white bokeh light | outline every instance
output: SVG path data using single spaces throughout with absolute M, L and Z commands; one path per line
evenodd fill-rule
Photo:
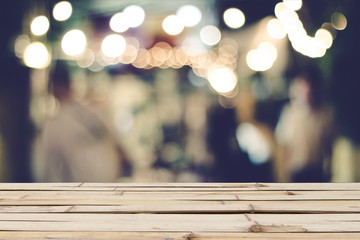
M 122 12 L 120 12 L 115 14 L 111 17 L 110 22 L 109 24 L 111 29 L 116 32 L 124 32 L 128 30 L 130 26 L 129 25 L 127 17 L 127 15 Z
M 267 30 L 270 36 L 275 39 L 281 39 L 285 37 L 286 36 L 286 32 L 283 25 L 282 24 L 279 19 L 274 18 L 270 20 L 267 25 Z
M 316 32 L 315 37 L 315 38 L 320 46 L 321 47 L 327 49 L 331 47 L 333 40 L 333 38 L 331 34 L 328 30 L 324 29 L 320 29 Z
M 184 5 L 178 9 L 176 15 L 182 19 L 183 21 L 184 26 L 188 27 L 192 27 L 195 26 L 201 21 L 202 15 L 201 11 L 196 7 L 192 5 Z
M 71 15 L 73 10 L 72 7 L 71 3 L 67 1 L 61 1 L 56 4 L 53 9 L 53 17 L 58 21 L 64 21 L 68 19 Z
M 245 22 L 245 17 L 242 11 L 236 8 L 229 8 L 224 12 L 223 17 L 225 24 L 231 28 L 235 28 L 233 29 L 239 28 L 243 26 Z
M 208 80 L 211 86 L 214 90 L 220 94 L 225 94 L 229 93 L 234 90 L 237 84 L 237 78 L 235 74 L 230 68 L 224 67 L 215 67 L 211 69 L 210 68 L 208 75 Z
M 302 5 L 302 0 L 283 0 L 283 2 L 287 8 L 292 10 L 296 11 L 300 9 L 301 9 Z
M 165 18 L 162 24 L 162 26 L 165 32 L 171 35 L 177 35 L 181 33 L 184 29 L 184 25 L 182 21 L 178 16 L 174 15 L 170 15 Z
M 23 58 L 25 65 L 32 68 L 42 69 L 47 67 L 49 64 L 51 59 L 48 50 L 44 44 L 40 42 L 33 42 L 26 47 Z
M 64 36 L 63 36 L 61 44 L 63 51 L 68 55 L 73 56 L 78 55 L 82 53 L 86 47 L 86 37 L 84 33 L 80 30 L 76 29 L 68 31 Z
M 143 8 L 139 6 L 135 5 L 133 5 L 126 7 L 123 11 L 123 12 L 126 16 L 128 23 L 129 27 L 134 28 L 138 27 L 139 26 L 144 22 L 145 16 L 145 12 Z
M 219 29 L 215 26 L 211 25 L 206 25 L 208 26 L 203 27 L 200 32 L 200 37 L 201 41 L 207 45 L 212 46 L 217 44 L 221 39 L 221 33 Z
M 126 48 L 126 41 L 124 37 L 118 34 L 111 34 L 104 38 L 104 39 L 101 45 L 101 49 L 104 54 L 105 55 L 112 58 L 120 56 L 125 50 Z
M 34 35 L 39 36 L 44 35 L 49 29 L 50 24 L 48 18 L 44 16 L 39 16 L 35 18 L 34 18 L 32 22 L 31 23 L 31 31 Z
M 277 57 L 277 51 L 276 47 L 272 44 L 268 42 L 262 42 L 258 47 L 257 49 L 250 50 L 247 55 L 246 57 L 246 61 L 249 68 L 255 71 L 266 71 L 270 69 L 273 65 L 273 64 Z

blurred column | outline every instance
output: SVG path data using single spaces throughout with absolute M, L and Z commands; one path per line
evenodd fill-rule
M 31 131 L 29 117 L 29 70 L 22 65 L 16 57 L 13 50 L 14 39 L 22 30 L 22 23 L 24 14 L 30 1 L 21 0 L 11 1 L 2 2 L 2 6 L 0 6 L 0 24 L 1 28 L 0 53 L 0 132 L 3 141 L 2 146 L 2 156 L 0 156 L 0 160 L 2 160 L 3 171 L 2 172 L 4 176 L 0 177 L 1 181 L 12 182 L 26 182 L 30 181 L 29 164 L 29 147 Z

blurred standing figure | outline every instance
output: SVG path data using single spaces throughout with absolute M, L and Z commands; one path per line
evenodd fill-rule
M 322 182 L 330 180 L 330 163 L 332 152 L 332 145 L 334 137 L 334 131 L 331 114 L 324 104 L 321 86 L 321 77 L 318 71 L 314 69 L 309 69 L 306 73 L 298 75 L 291 83 L 289 91 L 290 103 L 286 105 L 282 111 L 275 133 L 279 147 L 277 165 L 277 170 L 278 180 L 284 182 L 290 181 L 295 182 Z
M 116 181 L 119 176 L 121 165 L 116 142 L 108 129 L 98 114 L 88 107 L 73 100 L 71 90 L 70 77 L 66 66 L 58 62 L 50 79 L 50 90 L 58 101 L 58 108 L 54 115 L 46 122 L 38 144 L 40 152 L 34 160 L 34 164 L 35 180 L 43 182 L 111 182 Z

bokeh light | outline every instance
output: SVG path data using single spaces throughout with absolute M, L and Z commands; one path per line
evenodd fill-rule
M 264 43 L 259 44 L 258 48 L 249 51 L 246 57 L 246 61 L 249 68 L 255 71 L 266 71 L 270 69 L 273 65 L 273 64 L 277 57 L 277 51 L 276 47 L 272 44 L 267 42 L 262 42 Z
M 196 6 L 190 5 L 184 5 L 177 10 L 176 15 L 180 18 L 182 19 L 184 26 L 188 27 L 192 27 L 195 26 L 201 21 L 202 15 L 201 11 Z
M 91 66 L 94 62 L 95 58 L 95 56 L 94 52 L 90 49 L 85 49 L 81 57 L 76 60 L 78 66 L 82 68 L 87 68 Z
M 242 11 L 236 8 L 229 8 L 224 12 L 223 17 L 225 23 L 228 27 L 236 29 L 237 28 L 239 28 L 243 26 L 245 22 L 245 17 Z
M 300 10 L 302 6 L 302 0 L 283 0 L 283 2 L 287 8 L 295 11 Z
M 39 36 L 44 35 L 49 29 L 50 24 L 48 18 L 44 16 L 39 16 L 35 18 L 34 18 L 32 22 L 31 23 L 31 31 L 34 35 Z
M 71 15 L 73 10 L 72 7 L 71 3 L 67 1 L 61 1 L 56 4 L 53 9 L 53 17 L 58 21 L 64 21 L 68 19 Z
M 279 19 L 274 18 L 270 20 L 269 21 L 267 25 L 267 30 L 270 36 L 275 39 L 281 39 L 285 37 L 286 36 L 286 32 L 283 25 L 282 24 Z
M 26 48 L 30 43 L 30 39 L 27 35 L 23 34 L 23 35 L 18 36 L 15 41 L 14 48 L 15 53 L 17 57 L 22 58 L 25 50 Z
M 25 65 L 32 68 L 41 69 L 46 68 L 49 64 L 51 59 L 48 50 L 44 44 L 40 42 L 33 42 L 26 47 L 23 58 Z
M 341 13 L 339 12 L 335 12 L 331 17 L 331 23 L 335 29 L 340 30 L 344 30 L 346 28 L 347 24 L 347 20 L 345 16 Z
M 328 30 L 324 29 L 320 29 L 316 32 L 315 37 L 315 38 L 320 46 L 321 47 L 327 49 L 331 47 L 333 40 L 331 33 Z
M 215 26 L 211 25 L 206 25 L 208 26 L 203 27 L 200 32 L 200 37 L 201 41 L 207 45 L 212 46 L 217 44 L 221 39 L 221 33 L 219 29 Z
M 122 12 L 121 12 L 114 14 L 111 18 L 109 24 L 111 29 L 116 32 L 124 32 L 128 30 L 129 28 L 129 24 L 127 19 L 127 15 L 126 15 Z
M 106 36 L 102 42 L 101 47 L 101 49 L 104 55 L 112 58 L 120 56 L 125 50 L 126 46 L 126 41 L 124 37 L 118 34 L 112 34 L 107 36 Z
M 177 35 L 181 33 L 184 29 L 184 25 L 182 21 L 178 16 L 174 15 L 170 15 L 165 18 L 162 24 L 162 26 L 165 32 L 171 35 Z
M 211 86 L 214 90 L 220 94 L 225 94 L 229 93 L 234 90 L 237 84 L 237 77 L 234 72 L 230 69 L 226 67 L 214 67 L 209 70 L 208 76 L 208 80 Z
M 77 29 L 74 29 L 69 31 L 63 36 L 61 44 L 63 50 L 66 54 L 71 56 L 75 56 L 80 54 L 85 50 L 87 41 L 85 35 L 82 31 Z
M 144 22 L 145 18 L 145 12 L 143 8 L 139 6 L 135 5 L 133 5 L 126 7 L 123 11 L 123 12 L 126 16 L 128 23 L 129 27 L 131 28 L 135 28 L 139 26 Z

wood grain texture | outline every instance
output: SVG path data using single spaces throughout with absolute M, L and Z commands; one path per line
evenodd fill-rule
M 25 183 L 0 183 L 0 239 L 168 239 L 237 239 L 241 238 L 252 239 L 360 239 L 360 183 L 192 183 Z

